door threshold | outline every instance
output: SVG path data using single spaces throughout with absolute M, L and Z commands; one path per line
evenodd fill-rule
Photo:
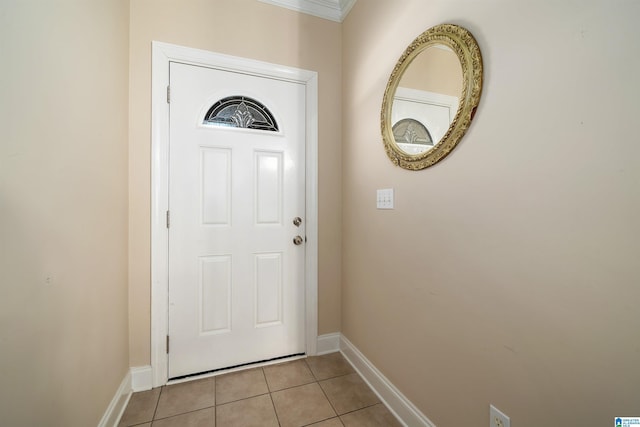
M 306 353 L 297 353 L 292 355 L 281 356 L 273 358 L 231 366 L 198 373 L 190 374 L 169 378 L 166 385 L 171 385 L 194 380 L 207 378 L 238 371 L 250 369 L 251 368 L 260 367 L 306 358 Z

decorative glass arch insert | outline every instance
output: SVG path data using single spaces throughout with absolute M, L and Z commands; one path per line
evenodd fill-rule
M 249 97 L 243 96 L 230 96 L 215 102 L 207 112 L 202 124 L 218 126 L 243 128 L 277 132 L 279 128 L 273 115 L 268 108 L 258 101 Z
M 397 123 L 393 125 L 392 129 L 396 143 L 417 144 L 432 146 L 434 145 L 432 136 L 426 127 L 420 122 L 414 119 L 408 118 L 397 121 Z

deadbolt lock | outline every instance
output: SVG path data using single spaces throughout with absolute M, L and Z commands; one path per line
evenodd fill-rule
M 303 220 L 299 217 L 295 217 L 293 220 L 293 224 L 298 227 L 301 225 L 302 221 Z

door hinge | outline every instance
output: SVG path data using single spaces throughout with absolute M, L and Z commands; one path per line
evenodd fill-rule
M 167 103 L 170 103 L 170 86 L 167 86 L 167 93 L 166 95 Z
M 169 345 L 170 339 L 168 334 L 166 337 L 166 353 L 169 354 Z
M 170 211 L 167 210 L 166 213 L 166 228 L 169 228 L 170 226 Z

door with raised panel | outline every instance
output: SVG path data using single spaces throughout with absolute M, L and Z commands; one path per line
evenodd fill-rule
M 169 213 L 169 379 L 301 353 L 305 351 L 304 276 L 305 142 L 305 86 L 294 82 L 179 63 L 170 63 Z

